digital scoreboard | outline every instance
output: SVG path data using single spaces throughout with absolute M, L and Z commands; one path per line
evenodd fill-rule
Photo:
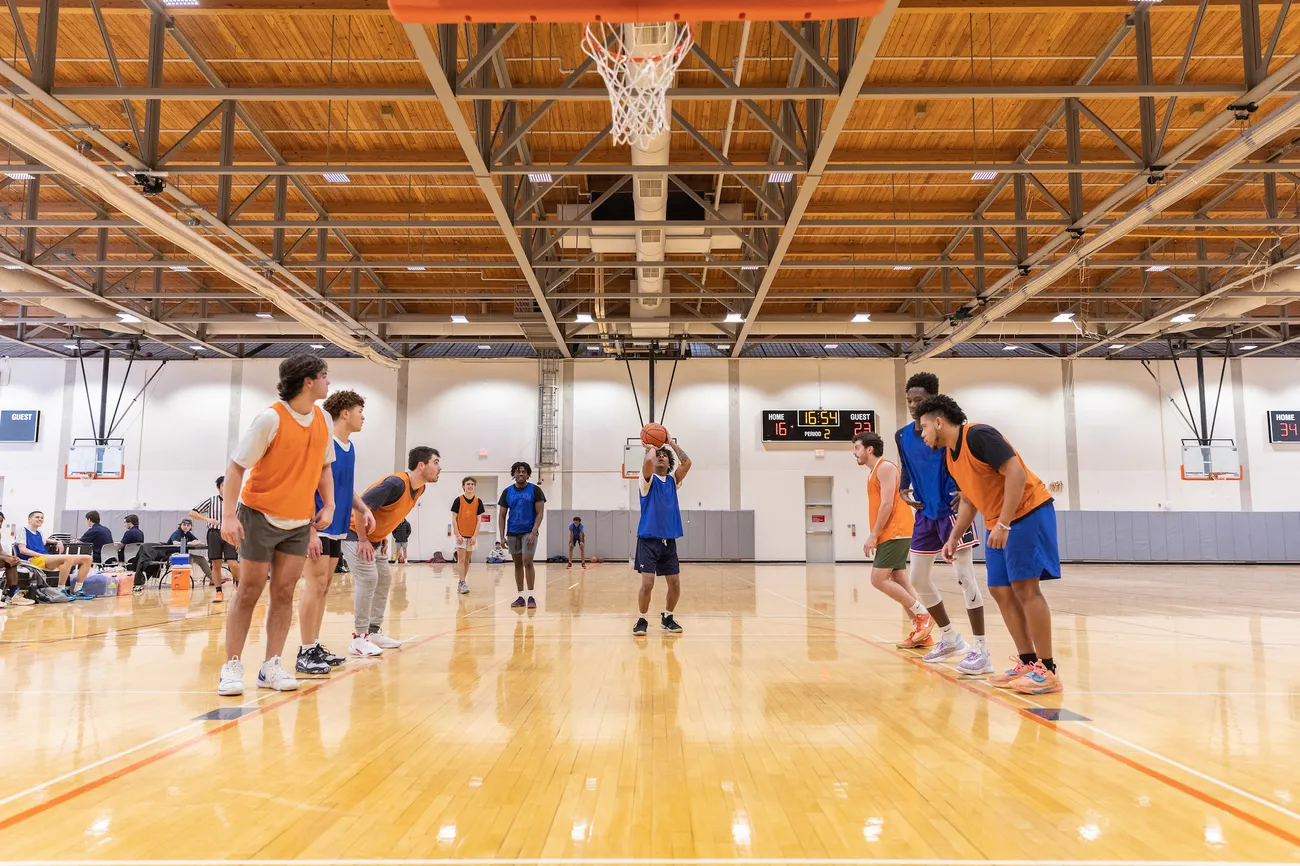
M 876 431 L 876 418 L 874 410 L 839 410 L 810 409 L 806 410 L 764 410 L 762 414 L 762 442 L 807 442 L 814 443 L 837 442 L 851 442 L 855 434 Z
M 1269 443 L 1300 443 L 1300 410 L 1294 411 L 1268 411 Z

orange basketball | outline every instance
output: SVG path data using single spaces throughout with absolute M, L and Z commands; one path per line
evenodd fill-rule
M 640 436 L 642 443 L 647 446 L 658 448 L 664 446 L 669 440 L 669 433 L 665 427 L 659 424 L 651 422 L 643 427 Z

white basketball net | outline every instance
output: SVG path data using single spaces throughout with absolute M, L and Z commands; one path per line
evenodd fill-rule
M 672 84 L 677 70 L 694 43 L 688 24 L 609 24 L 598 22 L 587 26 L 582 45 L 583 51 L 594 60 L 609 92 L 612 106 L 612 135 L 616 144 L 644 144 L 670 127 L 666 92 Z

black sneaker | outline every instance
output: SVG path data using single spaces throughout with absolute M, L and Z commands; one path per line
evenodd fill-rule
M 671 633 L 680 633 L 683 631 L 680 625 L 676 623 L 674 617 L 669 613 L 661 613 L 661 625 L 662 629 Z
M 343 665 L 346 661 L 346 657 L 340 655 L 334 654 L 322 645 L 318 643 L 314 646 L 315 657 L 333 667 Z
M 643 617 L 640 617 L 637 621 L 632 632 L 634 636 L 645 636 L 647 632 L 648 626 L 647 620 Z
M 300 648 L 296 662 L 296 672 L 311 675 L 321 675 L 330 673 L 330 665 L 321 659 L 317 653 L 317 647 L 313 647 L 305 650 Z

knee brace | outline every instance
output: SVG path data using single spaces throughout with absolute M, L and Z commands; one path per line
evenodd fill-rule
M 973 548 L 967 548 L 959 551 L 953 564 L 957 581 L 962 590 L 968 610 L 983 607 L 982 593 L 973 566 Z
M 931 575 L 934 559 L 930 556 L 923 556 L 914 554 L 910 566 L 910 579 L 919 601 L 928 609 L 941 603 L 942 597 L 934 585 Z

